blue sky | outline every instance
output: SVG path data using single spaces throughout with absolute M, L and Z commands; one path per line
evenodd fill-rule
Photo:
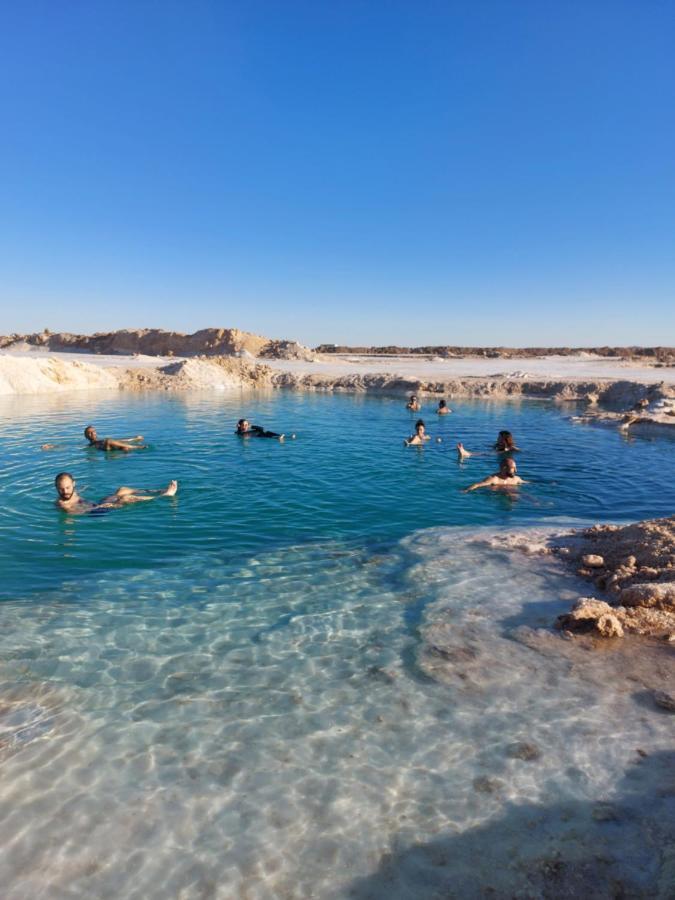
M 42 329 L 82 331 L 151 326 L 190 331 L 211 325 L 230 326 L 314 344 L 321 342 L 565 345 L 675 343 L 675 3 L 656 0 L 530 0 L 265 2 L 25 0 L 0 7 L 0 333 Z

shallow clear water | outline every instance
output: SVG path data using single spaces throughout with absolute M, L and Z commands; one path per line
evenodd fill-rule
M 554 562 L 512 551 L 499 538 L 521 529 L 573 520 L 600 521 L 670 514 L 674 442 L 638 438 L 628 442 L 612 430 L 574 426 L 556 408 L 542 404 L 455 403 L 455 413 L 439 421 L 427 411 L 428 430 L 444 439 L 421 450 L 400 446 L 415 419 L 390 398 L 278 394 L 263 395 L 24 398 L 0 403 L 2 415 L 0 669 L 0 871 L 6 896 L 245 897 L 432 897 L 451 886 L 458 896 L 472 896 L 477 884 L 504 897 L 532 886 L 525 862 L 588 841 L 622 847 L 628 881 L 637 892 L 652 883 L 654 860 L 630 855 L 636 826 L 629 815 L 618 839 L 614 819 L 593 818 L 594 804 L 613 800 L 639 748 L 655 759 L 672 745 L 672 719 L 636 708 L 635 692 L 611 682 L 605 658 L 573 659 L 536 637 L 580 590 Z M 73 472 L 84 495 L 95 500 L 121 484 L 155 488 L 177 477 L 179 496 L 94 517 L 65 516 L 53 508 L 52 476 L 62 468 Z M 518 469 L 529 482 L 516 499 L 488 492 L 462 494 L 460 488 L 494 470 L 496 457 L 486 449 L 500 428 L 511 428 L 522 448 Z M 151 450 L 117 457 L 82 449 L 81 430 L 91 421 L 111 437 L 144 433 Z M 239 440 L 231 432 L 239 415 L 298 437 L 295 441 Z M 459 465 L 452 449 L 457 440 L 486 453 Z M 525 762 L 511 754 L 514 743 L 536 743 L 538 758 Z M 502 850 L 504 822 L 515 848 Z

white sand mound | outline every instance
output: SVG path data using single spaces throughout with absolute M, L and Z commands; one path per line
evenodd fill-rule
M 2 354 L 0 358 L 0 395 L 17 394 L 35 394 L 79 390 L 114 390 L 118 388 L 118 380 L 104 368 L 77 361 L 66 361 L 50 357 L 36 358 L 13 358 Z

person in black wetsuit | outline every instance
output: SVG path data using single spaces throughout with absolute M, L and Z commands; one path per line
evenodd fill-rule
M 239 436 L 244 437 L 253 437 L 274 438 L 280 441 L 284 441 L 285 435 L 280 434 L 266 430 L 260 426 L 256 425 L 251 425 L 247 419 L 240 419 L 237 424 L 235 433 Z

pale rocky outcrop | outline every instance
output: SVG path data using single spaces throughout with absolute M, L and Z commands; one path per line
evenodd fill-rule
M 56 333 L 46 332 L 27 335 L 12 335 L 8 337 L 0 337 L 0 349 L 20 350 L 41 349 L 53 352 L 74 352 L 108 355 L 133 355 L 189 357 L 200 356 L 239 356 L 245 352 L 253 357 L 263 356 L 268 358 L 283 359 L 313 360 L 315 356 L 309 349 L 295 341 L 275 340 L 234 328 L 205 328 L 190 334 L 159 329 L 128 329 L 84 335 L 60 332 Z
M 316 360 L 316 355 L 308 348 L 296 341 L 278 340 L 270 340 L 262 349 L 259 354 L 260 358 L 275 359 L 300 360 L 310 362 Z
M 15 358 L 4 356 L 0 358 L 0 395 L 23 395 L 85 390 L 89 391 L 112 390 L 217 390 L 269 386 L 272 372 L 267 366 L 232 357 L 217 357 L 206 359 L 184 359 L 154 367 L 126 367 L 118 366 L 104 367 L 83 362 L 46 357 L 32 358 Z
M 67 361 L 46 357 L 31 359 L 5 357 L 0 358 L 0 395 L 23 395 L 85 390 L 118 390 L 119 384 L 117 377 L 105 368 L 77 361 Z
M 573 631 L 587 627 L 582 623 L 590 621 L 592 629 L 599 634 L 617 635 L 616 622 L 626 632 L 667 638 L 675 632 L 675 515 L 668 518 L 644 521 L 621 527 L 612 525 L 596 526 L 583 532 L 573 553 L 569 547 L 555 548 L 561 557 L 574 564 L 583 563 L 578 573 L 592 581 L 597 589 L 608 594 L 613 604 L 594 599 L 582 598 L 568 615 L 559 618 L 560 627 Z M 617 622 L 603 617 L 612 616 Z
M 571 612 L 559 617 L 558 622 L 559 627 L 569 631 L 593 631 L 603 637 L 623 637 L 624 632 L 620 618 L 615 609 L 605 602 L 592 598 L 580 598 L 575 604 Z
M 173 391 L 196 390 L 221 390 L 245 387 L 263 387 L 269 385 L 271 372 L 266 366 L 252 363 L 244 359 L 225 357 L 217 357 L 210 359 L 184 359 L 156 368 L 131 368 L 119 371 L 120 386 L 128 390 L 168 390 Z

